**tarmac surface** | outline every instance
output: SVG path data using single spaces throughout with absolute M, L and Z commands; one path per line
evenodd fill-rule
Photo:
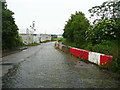
M 34 46 L 19 52 L 3 57 L 3 60 L 2 60 L 4 64 L 2 66 L 2 87 L 5 88 L 120 88 L 120 75 L 107 71 L 100 70 L 96 65 L 90 63 L 86 63 L 82 61 L 79 62 L 75 62 L 78 60 L 74 60 L 77 58 L 72 57 L 69 55 L 67 55 L 56 49 L 54 47 L 55 42 L 50 42 L 48 43 L 44 43 L 38 46 Z

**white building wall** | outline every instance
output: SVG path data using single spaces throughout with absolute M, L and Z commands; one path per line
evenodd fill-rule
M 24 44 L 37 43 L 43 42 L 44 41 L 51 40 L 51 35 L 45 34 L 18 34 L 20 35 L 22 39 Z
M 32 43 L 32 36 L 28 34 L 20 34 L 20 36 L 22 39 L 24 44 L 27 44 Z
M 49 40 L 51 40 L 51 35 L 45 34 L 40 34 L 40 36 L 41 42 Z
M 34 43 L 40 43 L 40 34 L 37 34 L 33 36 Z

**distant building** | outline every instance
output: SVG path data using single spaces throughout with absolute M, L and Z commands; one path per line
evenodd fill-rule
M 49 40 L 51 40 L 51 35 L 45 34 L 40 34 L 40 40 L 41 42 Z
M 62 34 L 58 34 L 60 35 L 57 35 L 57 38 L 63 38 Z
M 40 34 L 33 34 L 33 42 L 36 43 L 40 43 L 41 41 L 41 39 Z
M 52 39 L 53 38 L 57 38 L 57 35 L 53 34 L 51 34 Z
M 51 35 L 45 34 L 27 34 L 23 33 L 25 34 L 19 34 L 19 35 L 22 39 L 24 44 L 37 43 L 43 42 L 44 41 L 51 40 Z
M 32 35 L 28 34 L 21 33 L 23 34 L 19 34 L 19 35 L 23 41 L 24 44 L 28 44 L 32 43 L 33 39 Z
M 54 38 L 63 38 L 62 34 L 56 34 L 58 35 L 54 34 L 51 34 L 51 37 Z

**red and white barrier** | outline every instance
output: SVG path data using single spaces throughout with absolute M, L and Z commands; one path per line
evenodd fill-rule
M 75 56 L 76 56 L 85 60 L 87 60 L 93 63 L 100 65 L 109 65 L 110 63 L 111 61 L 112 63 L 113 56 L 106 55 L 99 53 L 88 51 L 80 49 L 74 48 L 70 48 L 70 53 Z
M 100 65 L 109 65 L 112 61 L 113 60 L 113 56 L 105 55 L 101 55 L 100 58 Z
M 80 50 L 75 48 L 70 48 L 70 53 L 75 56 L 80 57 Z
M 70 48 L 70 53 L 73 55 L 83 59 L 88 60 L 89 52 L 91 51 L 88 51 L 80 49 L 74 48 Z
M 59 43 L 59 49 L 63 50 L 62 49 L 62 43 Z
M 84 49 L 83 53 L 84 51 L 82 59 L 87 60 L 89 60 L 88 56 L 89 58 L 89 53 L 92 51 L 85 51 Z
M 93 63 L 100 65 L 108 65 L 112 62 L 113 58 L 113 56 L 107 55 L 106 55 L 99 53 L 88 51 L 76 48 L 72 48 L 71 46 L 69 53 L 70 51 L 70 55 L 71 54 L 78 57 L 83 59 L 86 60 L 87 60 Z M 57 43 L 58 48 L 62 50 L 62 45 L 63 47 L 62 43 Z
M 100 56 L 103 55 L 105 54 L 103 54 L 94 52 L 90 52 L 89 55 L 89 61 L 97 64 L 100 65 Z
M 56 47 L 58 48 L 59 47 L 59 43 L 57 41 L 56 43 Z

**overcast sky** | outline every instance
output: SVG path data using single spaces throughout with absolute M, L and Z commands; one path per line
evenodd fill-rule
M 12 10 L 15 14 L 14 15 L 15 20 L 17 25 L 20 30 L 21 33 L 25 32 L 28 27 L 29 29 L 31 24 L 32 26 L 32 21 L 35 21 L 36 31 L 35 33 L 39 33 L 56 34 L 62 34 L 63 32 L 64 26 L 66 22 L 71 15 L 75 13 L 75 11 L 82 11 L 88 19 L 90 15 L 88 9 L 92 8 L 93 6 L 100 5 L 107 0 L 6 0 L 6 1 L 8 5 L 8 9 Z

